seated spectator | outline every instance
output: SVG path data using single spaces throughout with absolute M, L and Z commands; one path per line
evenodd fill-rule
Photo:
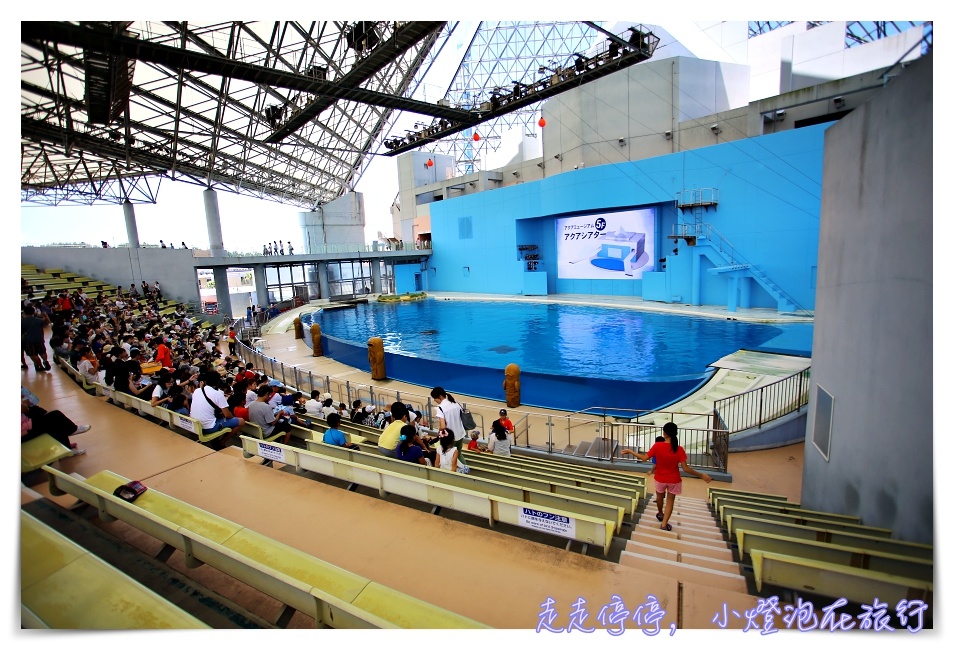
M 77 369 L 83 377 L 87 383 L 92 384 L 97 383 L 101 383 L 101 375 L 99 367 L 99 362 L 92 349 L 87 348 L 84 352 L 77 367 Z
M 237 403 L 232 410 L 233 414 L 234 415 L 246 421 L 250 421 L 250 413 L 247 406 L 244 403 L 244 398 L 239 397 L 234 401 L 242 403 Z M 233 404 L 233 399 L 234 395 L 229 397 L 229 403 Z
M 170 401 L 163 404 L 162 407 L 188 417 L 190 411 L 190 403 L 185 393 L 185 389 L 180 385 L 173 385 L 169 390 L 168 394 Z
M 247 379 L 251 376 L 255 376 L 254 369 L 254 365 L 250 362 L 245 364 L 244 368 L 240 370 L 236 375 L 236 380 L 239 381 L 243 379 Z
M 169 393 L 175 382 L 171 374 L 165 373 L 160 373 L 152 391 L 150 405 L 154 407 L 159 406 L 163 406 L 173 400 Z
M 285 433 L 282 443 L 287 445 L 291 436 L 291 424 L 282 411 L 276 415 L 268 402 L 272 395 L 271 387 L 264 385 L 258 389 L 256 401 L 252 402 L 248 407 L 249 417 L 251 422 L 261 427 L 264 437 L 269 437 L 275 433 Z
M 141 373 L 136 371 L 134 367 L 127 365 L 118 371 L 114 381 L 114 386 L 117 391 L 142 399 L 146 399 L 151 391 L 150 384 L 142 382 L 142 377 Z
M 49 412 L 39 406 L 36 397 L 21 387 L 21 443 L 32 439 L 44 434 L 48 434 L 63 445 L 71 449 L 74 456 L 85 454 L 85 450 L 79 448 L 69 440 L 69 436 L 81 434 L 91 429 L 90 425 L 77 425 L 59 410 Z
M 492 423 L 491 433 L 488 439 L 487 450 L 493 454 L 510 457 L 511 453 L 511 447 L 513 443 L 513 434 L 507 430 L 501 420 L 497 420 Z
M 400 441 L 401 429 L 407 422 L 407 410 L 403 403 L 399 402 L 394 402 L 391 406 L 391 411 L 388 412 L 389 417 L 393 416 L 393 421 L 384 429 L 379 438 L 378 443 L 378 449 L 383 455 L 394 458 L 398 456 L 396 450 Z
M 355 406 L 351 418 L 351 422 L 368 426 L 373 426 L 374 422 L 374 408 L 372 405 L 360 406 L 360 400 L 356 400 L 357 406 Z
M 317 418 L 321 418 L 321 402 L 318 398 L 321 392 L 314 389 L 311 393 L 311 399 L 305 402 L 305 413 L 312 415 Z
M 512 433 L 515 431 L 514 426 L 512 422 L 508 417 L 506 409 L 500 409 L 499 414 L 499 421 L 506 429 Z
M 350 413 L 348 409 L 346 404 L 342 402 L 338 404 L 338 413 L 343 420 L 350 420 Z
M 435 467 L 459 473 L 470 474 L 470 467 L 463 463 L 455 443 L 455 433 L 450 429 L 445 427 L 438 435 L 440 447 L 438 451 Z
M 471 439 L 467 446 L 467 451 L 474 451 L 481 454 L 483 450 L 479 446 L 479 441 L 478 443 L 479 434 L 478 430 L 471 432 Z
M 400 460 L 408 462 L 416 463 L 428 466 L 432 464 L 425 456 L 423 448 L 414 442 L 417 437 L 416 429 L 412 424 L 403 425 L 400 431 L 399 443 L 396 452 L 396 457 Z
M 361 448 L 356 444 L 348 442 L 347 436 L 337 428 L 340 424 L 342 418 L 336 413 L 331 413 L 327 418 L 328 427 L 323 436 L 322 441 L 327 444 L 343 447 L 350 449 L 357 450 Z
M 332 398 L 327 398 L 322 402 L 321 416 L 326 419 L 327 419 L 330 414 L 337 414 L 337 410 L 334 405 Z
M 190 416 L 200 421 L 204 434 L 214 433 L 224 428 L 231 428 L 230 432 L 217 439 L 217 445 L 224 446 L 229 440 L 240 432 L 245 421 L 233 415 L 228 405 L 227 400 L 221 388 L 223 379 L 215 372 L 208 372 L 204 377 L 204 384 L 196 392 L 191 402 Z

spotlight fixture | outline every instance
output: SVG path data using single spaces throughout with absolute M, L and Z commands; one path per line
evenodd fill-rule
M 544 169 L 545 165 L 546 164 L 542 161 L 538 163 L 537 162 L 537 166 L 542 169 Z
M 513 171 L 512 174 L 515 177 L 520 177 L 520 172 L 518 171 Z
M 620 137 L 618 140 L 620 146 L 625 146 L 626 142 L 625 138 Z
M 722 130 L 717 122 L 716 124 L 712 124 L 709 128 L 712 133 L 716 135 L 721 134 Z
M 664 132 L 664 137 L 665 135 L 666 140 L 672 140 L 673 135 L 671 130 L 668 130 Z
M 836 108 L 841 108 L 844 106 L 845 102 L 844 98 L 842 96 L 838 96 L 833 98 L 833 103 Z
M 679 251 L 678 252 L 678 247 L 675 247 L 672 251 L 674 255 L 677 255 Z
M 783 109 L 775 111 L 775 121 L 778 122 L 783 121 L 787 112 Z
M 555 159 L 563 161 L 562 160 L 562 154 L 559 153 L 554 156 Z

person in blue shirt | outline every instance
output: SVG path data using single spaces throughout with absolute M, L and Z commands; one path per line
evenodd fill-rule
M 337 428 L 340 423 L 342 417 L 337 413 L 332 413 L 327 416 L 326 420 L 329 427 L 325 432 L 322 439 L 324 443 L 356 450 L 361 449 L 357 444 L 349 443 L 345 434 Z

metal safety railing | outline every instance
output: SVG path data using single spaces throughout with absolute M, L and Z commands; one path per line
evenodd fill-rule
M 508 409 L 508 415 L 515 425 L 515 446 L 567 457 L 583 457 L 607 462 L 634 465 L 637 461 L 621 454 L 622 449 L 629 448 L 645 452 L 663 432 L 658 417 L 672 419 L 677 413 L 653 411 L 654 422 L 639 422 L 639 417 L 620 418 L 610 414 L 621 410 L 607 408 L 599 418 L 581 417 L 578 413 L 563 416 Z M 240 341 L 236 348 L 240 359 L 293 389 L 309 395 L 313 390 L 330 393 L 335 403 L 345 403 L 349 409 L 355 399 L 361 399 L 363 405 L 372 405 L 376 411 L 387 410 L 393 402 L 409 403 L 423 414 L 425 428 L 436 428 L 438 412 L 429 394 L 395 390 L 316 374 L 282 362 Z M 726 470 L 727 436 L 719 437 L 722 432 L 708 425 L 704 428 L 680 427 L 680 443 L 686 450 L 691 465 L 705 469 Z M 471 412 L 482 436 L 489 435 L 490 424 L 498 418 L 498 406 L 471 405 L 459 400 L 460 405 Z M 698 414 L 707 424 L 710 414 Z M 647 414 L 646 410 L 632 412 L 636 415 Z
M 553 454 L 622 464 L 633 463 L 632 457 L 621 455 L 622 449 L 647 450 L 661 434 L 664 423 L 680 418 L 679 441 L 686 451 L 690 466 L 727 472 L 730 433 L 761 427 L 770 421 L 802 409 L 808 402 L 810 372 L 808 368 L 771 384 L 716 401 L 711 413 L 690 414 L 679 412 L 592 407 L 576 413 L 557 415 L 510 409 L 508 415 L 514 424 L 515 446 Z M 269 376 L 309 396 L 312 390 L 331 394 L 336 403 L 345 403 L 349 409 L 356 398 L 379 411 L 387 410 L 393 402 L 409 403 L 423 415 L 423 426 L 435 429 L 437 425 L 437 409 L 429 394 L 395 390 L 321 375 L 282 362 L 239 340 L 237 356 Z M 489 435 L 489 425 L 498 418 L 497 406 L 470 405 L 460 401 L 472 414 L 482 435 Z M 234 326 L 243 327 L 242 319 L 237 319 Z
M 730 433 L 755 428 L 760 428 L 766 423 L 793 412 L 798 412 L 808 404 L 810 376 L 810 367 L 776 382 L 740 394 L 716 400 L 713 405 L 713 425 L 716 429 Z

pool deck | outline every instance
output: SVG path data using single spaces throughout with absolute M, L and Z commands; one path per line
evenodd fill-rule
M 776 309 L 764 308 L 740 308 L 734 312 L 729 312 L 725 306 L 697 306 L 681 303 L 665 303 L 653 301 L 647 301 L 640 297 L 630 296 L 610 296 L 579 294 L 562 294 L 542 296 L 509 295 L 451 292 L 428 292 L 428 297 L 437 299 L 484 301 L 497 301 L 566 304 L 631 309 L 652 312 L 716 318 L 763 323 L 813 323 L 813 317 L 793 314 L 779 314 Z

